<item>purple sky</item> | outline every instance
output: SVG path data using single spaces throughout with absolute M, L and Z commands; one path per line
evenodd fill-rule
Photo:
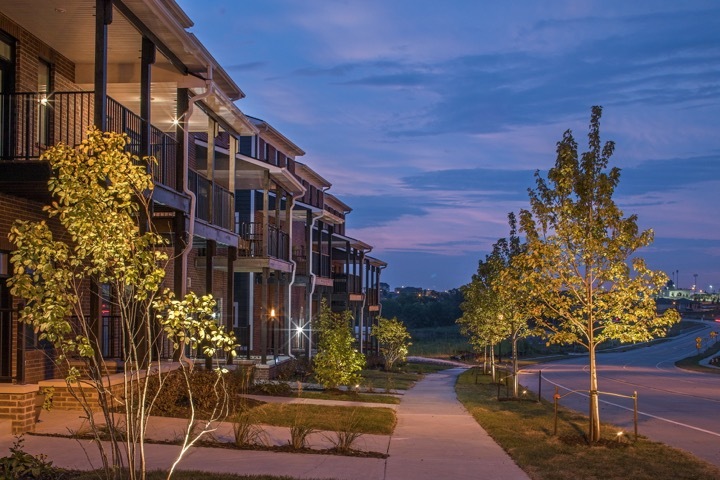
M 555 144 L 569 127 L 584 150 L 591 105 L 603 105 L 602 138 L 617 142 L 612 164 L 623 169 L 615 199 L 627 214 L 638 213 L 642 227 L 656 230 L 655 244 L 641 252 L 651 266 L 670 274 L 679 269 L 679 285 L 689 289 L 698 273 L 698 288 L 720 287 L 720 37 L 720 3 L 713 1 L 525 1 L 329 0 L 243 2 L 235 0 L 177 0 L 195 23 L 192 29 L 248 96 L 237 104 L 246 113 L 266 120 L 308 153 L 300 159 L 333 183 L 332 192 L 355 209 L 348 217 L 348 234 L 375 245 L 372 254 L 390 263 L 382 278 L 393 286 L 409 285 L 444 290 L 466 284 L 495 240 L 507 235 L 506 213 L 528 207 L 527 188 L 533 186 L 533 171 L 548 169 L 555 161 Z

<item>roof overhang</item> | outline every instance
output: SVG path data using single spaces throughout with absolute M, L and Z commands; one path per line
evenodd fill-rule
M 349 244 L 353 248 L 367 252 L 371 251 L 373 247 L 371 245 L 359 240 L 345 235 L 337 234 L 333 234 L 333 238 L 340 240 Z
M 290 171 L 285 168 L 278 167 L 243 155 L 236 156 L 236 180 L 241 181 L 243 185 L 247 185 L 249 189 L 255 189 L 260 190 L 265 188 L 265 180 L 267 175 L 271 181 L 275 183 L 288 193 L 296 197 L 302 197 L 305 193 L 305 188 L 295 177 Z
M 320 175 L 314 170 L 305 164 L 301 162 L 295 161 L 295 173 L 302 178 L 316 186 L 317 188 L 326 189 L 331 187 L 332 185 L 330 182 Z
M 264 120 L 259 119 L 251 116 L 247 116 L 260 132 L 260 135 L 268 140 L 286 155 L 291 157 L 302 156 L 306 153 L 299 147 Z

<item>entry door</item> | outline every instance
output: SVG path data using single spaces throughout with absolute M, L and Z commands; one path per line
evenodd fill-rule
M 4 252 L 0 252 L 0 382 L 8 382 L 12 381 L 12 317 L 11 298 L 7 284 L 8 254 Z

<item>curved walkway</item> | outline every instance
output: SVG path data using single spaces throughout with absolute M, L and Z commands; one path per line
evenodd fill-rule
M 412 388 L 406 392 L 396 410 L 398 423 L 392 437 L 372 435 L 360 436 L 358 447 L 366 450 L 387 451 L 390 457 L 385 459 L 238 450 L 215 448 L 193 448 L 180 463 L 179 469 L 228 473 L 282 475 L 303 479 L 374 480 L 500 479 L 504 480 L 525 479 L 529 478 L 476 422 L 456 399 L 454 388 L 455 380 L 464 368 L 454 368 L 427 375 Z M 53 437 L 26 435 L 24 449 L 32 454 L 45 453 L 56 466 L 75 469 L 88 469 L 91 464 L 100 465 L 92 442 Z M 68 428 L 80 429 L 79 412 L 42 412 L 47 418 L 38 425 L 38 431 L 65 433 Z M 166 469 L 171 465 L 178 450 L 178 446 L 152 444 L 145 446 L 150 469 Z M 155 434 L 170 438 L 181 431 L 181 421 L 154 417 L 151 424 L 155 430 Z M 290 437 L 286 430 L 279 427 L 265 427 L 269 443 L 282 444 Z M 0 452 L 6 451 L 13 441 L 13 436 L 0 433 Z M 228 431 L 219 430 L 218 436 L 229 435 Z M 343 406 L 347 402 L 336 402 Z

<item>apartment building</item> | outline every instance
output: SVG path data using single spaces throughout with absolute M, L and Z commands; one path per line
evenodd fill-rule
M 11 0 L 0 3 L 0 401 L 0 420 L 9 419 L 13 432 L 32 430 L 31 401 L 41 382 L 58 377 L 48 352 L 18 320 L 20 301 L 9 294 L 11 244 L 7 236 L 13 221 L 46 219 L 42 207 L 50 201 L 47 186 L 50 170 L 40 155 L 55 143 L 79 144 L 89 126 L 128 134 L 132 154 L 155 156 L 152 222 L 171 242 L 173 262 L 167 266 L 166 285 L 180 297 L 189 291 L 212 294 L 217 299 L 219 320 L 237 333 L 240 357 L 256 362 L 271 377 L 275 366 L 289 357 L 313 354 L 313 318 L 323 297 L 337 310 L 351 309 L 355 318 L 357 339 L 365 352 L 376 347 L 369 338 L 369 327 L 379 313 L 379 276 L 386 264 L 367 255 L 371 246 L 345 235 L 345 217 L 351 209 L 329 193 L 330 183 L 309 167 L 295 159 L 306 153 L 265 121 L 245 115 L 236 104 L 245 94 L 189 29 L 193 23 L 173 0 L 74 0 L 59 7 L 43 0 Z M 88 316 L 103 342 L 101 355 L 107 359 L 122 363 L 122 336 L 112 304 L 113 292 L 89 284 Z M 175 354 L 169 344 L 160 354 L 169 359 Z M 60 224 L 50 222 L 53 233 L 62 234 Z

